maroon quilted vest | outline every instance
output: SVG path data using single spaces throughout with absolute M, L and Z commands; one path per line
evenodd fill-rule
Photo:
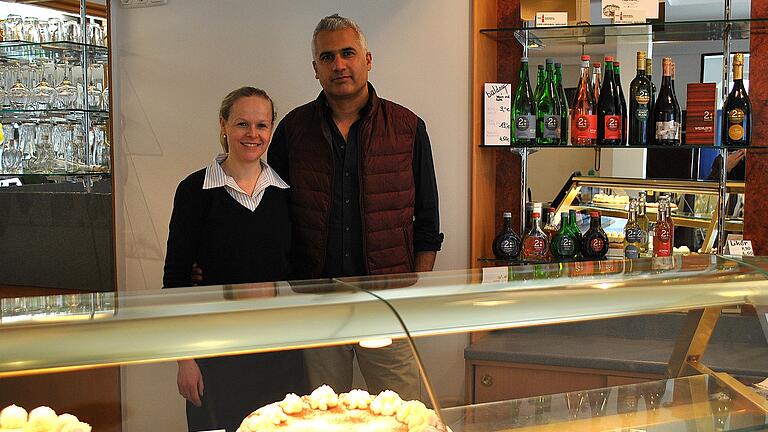
M 360 188 L 365 262 L 368 274 L 386 274 L 414 271 L 413 226 L 415 191 L 412 165 L 414 144 L 418 117 L 408 109 L 390 101 L 378 98 L 373 87 L 369 84 L 370 108 L 360 124 L 358 131 Z M 322 92 L 317 99 L 290 112 L 284 119 L 291 185 L 292 214 L 294 230 L 293 260 L 296 276 L 302 278 L 320 278 L 324 265 L 333 181 L 332 137 L 330 131 L 322 116 L 325 100 Z

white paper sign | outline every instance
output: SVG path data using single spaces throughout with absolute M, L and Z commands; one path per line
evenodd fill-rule
M 488 284 L 508 282 L 509 280 L 509 267 L 483 267 L 482 270 L 482 284 Z
M 602 18 L 607 19 L 615 19 L 620 10 L 629 11 L 645 11 L 645 18 L 652 19 L 658 18 L 659 5 L 658 0 L 602 0 L 601 4 L 602 8 Z
M 510 124 L 511 120 L 512 90 L 512 85 L 508 83 L 485 83 L 483 99 L 484 101 L 484 144 L 490 146 L 507 146 L 511 145 L 511 128 Z
M 751 240 L 727 240 L 727 252 L 729 255 L 746 256 L 754 256 L 754 252 L 752 246 Z
M 564 26 L 568 25 L 568 12 L 536 12 L 535 27 L 543 27 Z
M 620 9 L 615 15 L 613 21 L 616 24 L 622 24 L 645 23 L 646 21 L 646 11 L 642 10 Z

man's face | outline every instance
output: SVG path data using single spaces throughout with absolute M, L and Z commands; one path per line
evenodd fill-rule
M 328 98 L 353 98 L 361 94 L 367 87 L 368 73 L 371 69 L 372 57 L 370 53 L 366 52 L 361 45 L 356 32 L 351 28 L 337 31 L 323 31 L 317 35 L 315 46 L 316 57 L 313 61 L 313 67 L 317 77 Z

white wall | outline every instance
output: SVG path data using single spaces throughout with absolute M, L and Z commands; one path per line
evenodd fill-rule
M 275 100 L 280 115 L 316 96 L 320 89 L 311 69 L 310 41 L 313 27 L 322 16 L 337 12 L 355 18 L 366 32 L 373 57 L 371 79 L 380 95 L 410 107 L 426 121 L 432 142 L 441 202 L 441 229 L 447 236 L 435 268 L 440 269 L 465 268 L 468 260 L 469 156 L 469 52 L 470 2 L 431 0 L 295 0 L 278 2 L 266 0 L 169 0 L 167 6 L 121 10 L 119 1 L 112 1 L 113 88 L 115 119 L 115 165 L 118 278 L 119 289 L 127 291 L 160 289 L 168 223 L 175 186 L 188 174 L 209 164 L 217 150 L 217 110 L 220 100 L 229 91 L 244 84 L 265 88 Z M 183 430 L 183 405 L 175 390 L 175 365 L 147 365 L 124 368 L 123 387 L 127 402 L 124 408 L 125 431 Z M 454 379 L 441 379 L 439 392 L 458 399 L 463 393 L 461 363 L 450 374 Z M 460 337 L 439 345 L 453 356 L 460 355 L 466 339 Z M 440 358 L 439 351 L 430 350 L 432 358 Z

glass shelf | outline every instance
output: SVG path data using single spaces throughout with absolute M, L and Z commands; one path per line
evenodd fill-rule
M 35 43 L 22 41 L 0 41 L 0 58 L 11 60 L 28 61 L 31 59 L 59 59 L 65 54 L 72 58 L 72 65 L 80 65 L 80 54 L 85 51 L 92 60 L 98 62 L 106 62 L 108 58 L 108 48 L 104 47 L 64 41 L 56 42 Z
M 520 429 L 527 431 L 640 431 L 656 432 L 665 431 L 741 431 L 764 430 L 768 424 L 764 411 L 734 389 L 725 386 L 709 375 L 698 375 L 689 377 L 599 389 L 579 391 L 521 399 L 449 408 L 441 410 L 448 427 L 465 432 L 479 432 Z
M 599 145 L 587 146 L 561 145 L 551 145 L 547 146 L 537 145 L 529 146 L 507 145 L 490 145 L 480 144 L 479 147 L 484 148 L 493 148 L 508 149 L 512 151 L 518 151 L 524 149 L 534 150 L 557 149 L 603 149 L 607 150 L 616 149 L 668 149 L 672 150 L 689 149 L 713 149 L 720 150 L 724 148 L 719 146 L 709 145 L 690 145 L 686 144 L 677 146 L 661 146 L 657 145 L 637 146 L 603 146 Z M 732 146 L 726 148 L 729 150 L 763 148 L 768 148 L 768 142 L 764 143 L 754 143 L 750 146 Z
M 60 170 L 55 170 L 47 172 L 39 171 L 41 172 L 23 172 L 19 173 L 9 172 L 7 173 L 0 169 L 0 178 L 13 178 L 17 177 L 22 179 L 22 184 L 25 177 L 52 176 L 72 177 L 93 176 L 104 176 L 108 177 L 112 174 L 108 168 L 95 167 L 95 166 L 88 167 L 84 165 L 82 169 L 74 171 Z
M 109 111 L 101 110 L 66 109 L 30 110 L 24 109 L 0 109 L 0 117 L 4 123 L 22 121 L 75 121 L 79 122 L 86 113 L 90 114 L 91 123 L 105 123 L 109 121 Z
M 691 21 L 639 24 L 606 24 L 536 28 L 506 28 L 480 29 L 481 33 L 497 40 L 516 40 L 522 44 L 525 43 L 527 34 L 528 47 L 533 49 L 556 45 L 600 45 L 605 43 L 607 37 L 633 37 L 648 36 L 652 38 L 653 42 L 664 42 L 703 41 L 722 40 L 724 31 L 730 27 L 732 40 L 748 40 L 752 31 L 764 31 L 768 26 L 768 19 L 760 18 L 751 19 Z

